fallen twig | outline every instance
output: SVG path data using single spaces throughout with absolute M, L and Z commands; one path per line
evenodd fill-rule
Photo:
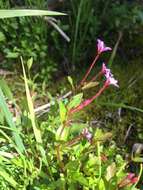
M 51 102 L 48 103 L 43 105 L 42 105 L 34 109 L 35 114 L 40 115 L 40 116 L 49 111 L 52 104 L 56 103 L 54 102 L 49 103 Z M 58 98 L 58 100 L 62 100 L 67 98 L 68 97 L 72 94 L 72 91 L 69 91 L 69 92 L 62 96 Z

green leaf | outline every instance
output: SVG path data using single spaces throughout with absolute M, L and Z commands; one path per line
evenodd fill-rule
M 27 62 L 28 69 L 30 70 L 33 64 L 33 58 L 31 57 Z
M 3 92 L 2 91 L 0 87 L 0 108 L 1 108 L 3 112 L 7 122 L 11 129 L 15 131 L 13 133 L 14 139 L 18 149 L 21 153 L 24 152 L 25 148 L 23 144 L 22 139 L 20 136 L 15 124 L 13 121 L 13 119 L 12 115 L 9 110 L 4 98 Z
M 4 34 L 1 32 L 0 33 L 0 42 L 6 41 L 4 40 L 6 39 Z
M 5 96 L 10 100 L 14 100 L 12 93 L 5 80 L 3 79 L 1 79 L 0 82 L 0 86 Z
M 108 181 L 113 177 L 115 176 L 116 172 L 116 165 L 113 161 L 113 163 L 107 167 L 106 174 L 106 180 Z
M 4 114 L 2 110 L 0 110 L 0 124 L 4 124 Z
M 56 133 L 56 140 L 59 141 L 57 140 L 66 141 L 68 139 L 70 128 L 68 127 L 64 127 L 64 129 L 62 124 L 58 129 Z
M 36 125 L 36 121 L 34 109 L 32 98 L 30 94 L 29 86 L 28 85 L 28 81 L 27 79 L 25 70 L 23 60 L 21 56 L 21 60 L 23 72 L 25 85 L 26 94 L 28 106 L 29 111 L 29 115 L 31 122 L 35 138 L 37 142 L 38 143 L 42 144 L 42 139 L 40 130 L 38 129 Z M 38 147 L 41 153 L 43 160 L 45 163 L 46 165 L 47 163 L 47 161 L 44 148 L 43 147 L 39 145 Z
M 28 106 L 29 110 L 29 114 L 33 129 L 36 141 L 39 143 L 42 143 L 42 140 L 40 130 L 37 128 L 35 120 L 35 116 L 33 103 L 32 98 L 30 94 L 29 86 L 28 85 L 28 81 L 26 75 L 24 66 L 23 61 L 21 58 L 22 63 L 23 73 L 24 77 L 25 87 L 27 99 Z
M 88 127 L 88 125 L 83 123 L 72 123 L 71 127 L 70 128 L 70 132 L 71 134 L 78 133 L 79 135 L 80 131 L 81 133 L 83 129 Z
M 105 185 L 103 179 L 101 178 L 98 185 L 99 185 L 99 190 L 106 190 L 105 187 Z
M 11 175 L 9 175 L 6 171 L 1 168 L 0 169 L 0 176 L 2 176 L 13 188 L 18 189 L 16 188 L 18 184 Z
M 83 97 L 83 93 L 82 93 L 75 95 L 72 99 L 68 105 L 68 109 L 70 110 L 70 109 L 75 107 L 79 105 L 81 102 Z
M 90 82 L 86 84 L 82 87 L 82 90 L 84 90 L 95 87 L 96 86 L 100 83 L 98 82 Z
M 76 172 L 79 168 L 80 164 L 79 161 L 75 160 L 71 161 L 70 161 L 66 164 L 65 168 L 69 170 L 71 172 Z
M 73 79 L 69 76 L 67 77 L 70 84 L 73 90 L 74 88 Z
M 0 18 L 11 18 L 16 17 L 31 16 L 47 16 L 45 15 L 50 16 L 63 15 L 67 15 L 66 14 L 58 12 L 53 11 L 39 10 L 25 9 L 7 10 L 3 9 L 3 11 L 1 8 L 0 13 Z
M 19 55 L 19 53 L 17 52 L 8 52 L 6 56 L 8 58 L 13 58 L 14 59 L 18 57 Z
M 82 173 L 78 172 L 77 172 L 70 173 L 73 175 L 71 176 L 73 181 L 76 181 L 80 183 L 81 185 L 88 186 L 88 184 L 89 184 L 87 179 L 84 177 Z
M 59 101 L 60 115 L 60 119 L 62 124 L 66 119 L 66 115 L 67 111 L 65 106 L 63 102 L 61 101 Z

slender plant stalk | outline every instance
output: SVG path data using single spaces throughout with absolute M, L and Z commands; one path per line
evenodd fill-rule
M 107 86 L 105 83 L 104 86 L 94 95 L 96 96 L 94 96 L 90 99 L 88 99 L 88 104 L 87 102 L 86 104 L 87 100 L 83 101 L 80 105 L 75 108 L 70 110 L 70 114 L 72 114 L 83 109 L 85 107 L 92 103 L 97 97 L 101 95 L 101 94 L 107 87 Z
M 101 76 L 102 74 L 101 70 L 99 73 L 92 78 L 91 79 L 89 82 L 89 83 L 97 80 L 97 78 Z
M 98 155 L 99 167 L 99 178 L 98 178 L 100 181 L 101 177 L 101 166 L 102 168 L 101 163 L 101 159 L 100 146 L 100 142 L 98 140 L 97 145 L 97 151 Z
M 99 57 L 99 54 L 97 54 L 97 55 L 93 61 L 91 65 L 87 71 L 85 75 L 80 83 L 81 86 L 83 83 L 84 83 L 88 76 L 95 64 Z

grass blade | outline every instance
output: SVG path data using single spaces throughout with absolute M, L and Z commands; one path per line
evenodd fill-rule
M 31 16 L 55 16 L 62 15 L 66 15 L 66 14 L 58 12 L 53 11 L 41 10 L 37 10 L 25 9 L 9 10 L 1 9 L 0 12 L 0 18 L 11 18 L 16 17 Z
M 8 124 L 11 129 L 15 131 L 12 132 L 14 138 L 15 144 L 16 142 L 17 147 L 21 153 L 23 153 L 25 149 L 25 147 L 24 146 L 21 138 L 14 122 L 13 123 L 13 118 L 11 112 L 9 110 L 4 98 L 3 92 L 2 91 L 0 86 L 0 107 L 2 110 L 4 114 L 4 118 L 5 117 Z
M 5 80 L 3 79 L 0 80 L 0 85 L 3 92 L 6 97 L 11 100 L 14 100 L 12 93 Z
M 0 176 L 2 176 L 12 187 L 16 189 L 17 185 L 18 185 L 16 181 L 14 180 L 12 176 L 9 175 L 6 171 L 1 168 L 0 169 Z
M 109 103 L 101 102 L 97 102 L 99 105 L 106 106 L 114 107 L 119 108 L 123 108 L 128 109 L 133 111 L 137 111 L 143 113 L 143 109 L 132 106 L 125 105 L 124 103 L 119 103 L 107 102 Z
M 30 89 L 29 91 L 28 83 L 25 70 L 23 62 L 23 59 L 21 58 L 22 65 L 24 78 L 25 86 L 26 93 L 28 105 L 30 118 L 32 124 L 33 130 L 35 137 L 35 138 L 38 143 L 42 143 L 42 140 L 40 130 L 36 127 L 35 116 L 33 103 L 32 98 L 30 94 Z
M 114 47 L 110 58 L 108 64 L 111 69 L 111 67 L 117 52 L 118 47 L 123 35 L 123 32 L 120 31 L 118 37 L 117 41 Z

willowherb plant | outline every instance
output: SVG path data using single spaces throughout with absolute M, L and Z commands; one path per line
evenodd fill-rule
M 99 76 L 98 77 L 103 75 L 105 76 L 106 80 L 104 83 L 103 87 L 92 97 L 91 98 L 84 101 L 79 105 L 78 106 L 74 108 L 69 111 L 71 115 L 73 113 L 81 110 L 85 107 L 93 102 L 97 97 L 101 95 L 103 91 L 111 85 L 113 85 L 117 87 L 119 87 L 118 82 L 119 81 L 115 80 L 113 74 L 112 75 L 111 70 L 106 67 L 105 63 L 102 64 L 102 68 L 101 71 L 95 76 Z M 98 40 L 97 49 L 97 54 L 94 60 L 87 71 L 85 75 L 81 81 L 80 86 L 84 84 L 86 81 L 86 80 L 94 66 L 100 55 L 102 53 L 106 51 L 112 50 L 111 49 L 110 47 L 106 47 L 103 41 L 102 41 L 98 39 L 97 42 Z M 94 77 L 94 79 L 95 81 L 95 78 L 98 78 L 96 77 Z M 92 80 L 93 82 L 93 79 Z
M 90 184 L 91 176 L 89 178 L 88 184 L 84 185 L 92 189 L 96 188 L 97 190 L 106 189 L 110 189 L 111 190 L 123 188 L 129 189 L 133 184 L 134 186 L 138 183 L 139 179 L 134 173 L 131 177 L 131 174 L 125 175 L 123 164 L 122 169 L 117 166 L 114 162 L 110 163 L 108 156 L 104 154 L 99 141 L 105 140 L 111 137 L 108 133 L 100 136 L 99 134 L 101 131 L 97 129 L 96 131 L 90 131 L 88 126 L 82 128 L 77 135 L 72 134 L 72 129 L 74 132 L 74 122 L 73 115 L 78 112 L 82 110 L 89 105 L 107 89 L 111 85 L 116 86 L 114 87 L 119 87 L 118 82 L 114 77 L 110 69 L 103 62 L 102 67 L 98 74 L 88 82 L 87 79 L 96 62 L 99 58 L 102 53 L 111 50 L 111 48 L 105 46 L 104 42 L 98 39 L 97 42 L 97 54 L 94 60 L 87 71 L 80 83 L 77 87 L 77 91 L 85 85 L 88 85 L 92 81 L 94 81 L 100 77 L 101 79 L 102 75 L 105 79 L 101 88 L 97 92 L 94 96 L 83 101 L 82 100 L 82 94 L 75 95 L 67 105 L 65 105 L 60 101 L 60 114 L 62 126 L 58 130 L 58 140 L 64 140 L 63 144 L 60 143 L 57 147 L 57 157 L 59 161 L 59 165 L 63 173 L 68 172 L 66 169 L 69 163 L 65 165 L 64 160 L 62 155 L 63 155 L 66 149 L 72 148 L 73 153 L 68 153 L 75 155 L 75 147 L 81 148 L 82 143 L 85 139 L 87 141 L 88 145 L 83 146 L 83 152 L 82 151 L 80 157 L 82 158 L 84 157 L 82 153 L 85 152 L 89 152 L 89 161 L 91 155 L 98 160 L 97 166 L 95 170 L 96 175 L 94 176 L 95 178 L 93 184 Z M 97 153 L 94 154 L 91 150 L 93 147 L 96 149 Z M 87 162 L 82 163 L 81 159 L 80 162 L 81 165 L 87 164 Z M 73 156 L 75 160 L 80 159 L 75 156 Z M 82 175 L 87 179 L 84 175 L 86 175 L 83 170 Z M 128 163 L 124 162 L 124 166 Z M 81 172 L 81 167 L 78 171 Z M 117 172 L 118 168 L 120 170 Z M 81 185 L 83 183 L 80 181 Z M 104 173 L 106 170 L 106 174 Z
M 72 81 L 71 82 L 74 93 L 78 92 L 93 81 L 104 78 L 102 87 L 98 90 L 96 94 L 82 102 L 83 93 L 80 93 L 74 96 L 67 102 L 59 101 L 59 114 L 57 114 L 57 105 L 54 104 L 48 115 L 48 119 L 45 121 L 38 121 L 34 113 L 34 107 L 25 70 L 23 63 L 23 69 L 26 93 L 29 109 L 21 115 L 25 118 L 17 124 L 26 128 L 22 132 L 22 136 L 17 132 L 20 138 L 22 138 L 25 150 L 19 154 L 15 154 L 14 148 L 18 149 L 20 145 L 15 144 L 15 146 L 9 141 L 12 146 L 7 149 L 10 153 L 11 159 L 4 159 L 2 155 L 7 156 L 6 152 L 0 150 L 0 158 L 3 158 L 2 166 L 5 170 L 2 169 L 0 173 L 0 178 L 4 179 L 5 183 L 0 183 L 0 189 L 11 189 L 11 185 L 15 189 L 19 189 L 62 190 L 77 190 L 81 189 L 102 190 L 119 190 L 123 189 L 128 190 L 138 190 L 136 187 L 140 179 L 143 168 L 141 164 L 141 166 L 139 174 L 131 173 L 127 173 L 125 169 L 127 166 L 128 162 L 124 161 L 122 157 L 116 149 L 115 143 L 110 141 L 112 134 L 109 132 L 103 133 L 101 129 L 97 128 L 96 129 L 89 126 L 88 123 L 84 123 L 74 118 L 75 115 L 89 105 L 107 89 L 111 85 L 119 88 L 118 81 L 114 77 L 109 68 L 103 62 L 102 67 L 97 75 L 88 82 L 87 79 L 96 62 L 102 53 L 112 49 L 105 46 L 104 42 L 98 39 L 97 44 L 97 54 L 93 62 L 87 71 L 77 88 L 73 86 Z M 102 144 L 109 139 L 110 140 L 108 148 Z M 0 128 L 0 133 L 6 137 L 5 133 Z M 0 97 L 0 101 L 2 105 L 2 97 Z

